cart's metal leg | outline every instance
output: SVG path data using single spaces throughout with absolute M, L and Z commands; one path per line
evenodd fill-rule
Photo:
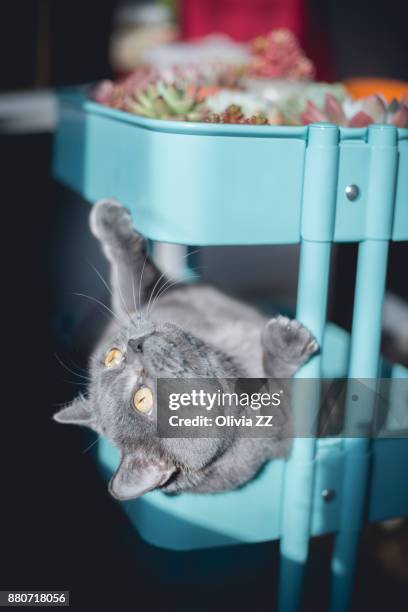
M 187 264 L 188 248 L 183 245 L 154 242 L 152 245 L 152 249 L 153 259 L 158 268 L 164 272 L 169 279 L 176 280 L 183 280 L 188 269 Z
M 367 239 L 360 244 L 357 269 L 349 374 L 349 389 L 355 386 L 354 379 L 362 379 L 375 390 L 375 380 L 378 376 L 382 320 L 382 307 L 386 280 L 388 247 L 388 242 L 391 238 L 398 157 L 397 152 L 397 133 L 395 127 L 374 125 L 369 127 L 368 142 L 370 149 L 370 162 L 367 201 L 366 231 Z M 345 463 L 342 493 L 342 511 L 339 531 L 336 538 L 332 566 L 331 612 L 346 612 L 349 608 L 357 557 L 359 533 L 363 523 L 370 463 L 370 439 L 349 437 L 344 438 Z M 346 410 L 346 425 L 355 436 L 355 426 L 361 416 L 348 391 Z M 374 406 L 374 392 L 372 401 L 363 407 L 365 419 L 369 418 Z
M 297 317 L 313 334 L 322 347 L 326 317 L 331 245 L 333 235 L 337 189 L 338 163 L 338 127 L 317 124 L 309 127 L 307 148 L 305 158 L 301 229 L 302 236 L 297 300 Z M 311 517 L 316 441 L 314 437 L 302 438 L 294 438 L 290 459 L 286 465 L 282 503 L 281 558 L 279 585 L 279 612 L 293 612 L 298 611 L 301 597 L 304 569 L 307 560 Z M 302 413 L 302 421 L 310 423 L 315 422 L 319 403 L 319 385 L 313 384 L 299 388 L 303 397 L 300 403 L 294 398 L 293 405 L 295 425 L 299 420 L 296 414 L 297 410 Z M 320 379 L 321 373 L 321 359 L 319 354 L 301 369 L 298 376 L 302 378 Z M 309 396 L 305 399 L 306 388 Z
M 312 438 L 294 438 L 291 456 L 286 466 L 283 498 L 280 577 L 279 590 L 279 612 L 289 612 L 298 610 L 301 596 L 304 568 L 307 560 L 311 512 L 316 440 Z M 297 313 L 297 318 L 311 330 L 321 346 L 323 338 L 326 314 L 327 291 L 329 278 L 330 244 L 304 241 L 301 248 Z M 319 386 L 313 382 L 308 389 L 308 401 L 298 406 L 302 411 L 302 421 L 308 411 L 306 418 L 307 423 L 315 422 L 318 408 L 318 400 Z M 300 376 L 307 378 L 320 379 L 320 355 L 303 367 Z M 302 386 L 299 390 L 304 399 L 307 388 Z M 294 400 L 294 412 L 297 406 Z
M 348 610 L 352 590 L 358 547 L 359 533 L 363 523 L 370 459 L 370 438 L 347 437 L 344 441 L 345 467 L 342 491 L 342 514 L 340 530 L 337 535 L 332 563 L 332 575 L 331 612 L 344 612 Z M 378 376 L 379 355 L 381 334 L 382 306 L 386 276 L 388 241 L 367 241 L 360 243 L 358 261 L 349 378 L 374 379 Z M 351 435 L 355 434 L 353 418 L 357 421 L 362 418 L 358 411 L 358 405 L 350 400 L 351 390 L 347 397 L 348 427 Z M 364 406 L 365 411 L 369 410 L 370 406 Z M 353 380 L 349 384 L 353 389 Z

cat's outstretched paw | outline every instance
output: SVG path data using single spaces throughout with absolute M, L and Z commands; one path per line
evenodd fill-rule
M 264 349 L 264 362 L 266 373 L 271 376 L 291 376 L 299 368 L 308 361 L 311 356 L 316 353 L 319 347 L 317 342 L 312 335 L 299 321 L 293 320 L 283 316 L 279 316 L 270 320 L 265 327 L 262 336 L 262 341 Z
M 304 362 L 318 350 L 318 344 L 312 335 L 299 321 L 290 319 L 281 315 L 270 320 L 266 325 L 263 336 L 265 346 L 269 345 L 273 350 L 278 352 L 288 360 Z
M 116 201 L 104 199 L 99 201 L 92 207 L 90 215 L 90 227 L 92 232 L 100 241 L 109 245 L 116 246 L 122 241 L 127 241 L 131 238 L 138 237 L 138 234 L 134 230 L 130 213 L 128 209 Z

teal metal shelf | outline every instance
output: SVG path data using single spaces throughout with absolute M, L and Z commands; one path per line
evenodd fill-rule
M 337 128 L 328 124 L 308 127 L 276 127 L 173 122 L 147 119 L 105 107 L 87 100 L 79 93 L 65 93 L 60 96 L 60 118 L 55 140 L 54 173 L 56 177 L 92 202 L 112 196 L 131 209 L 136 229 L 153 240 L 197 245 L 242 244 L 286 244 L 299 242 L 307 228 L 301 231 L 302 198 L 306 149 L 315 141 L 315 163 L 320 155 L 328 166 L 322 165 L 321 172 L 334 172 L 335 185 L 331 185 L 336 211 L 333 241 L 358 241 L 369 238 L 408 240 L 408 130 L 397 130 L 389 126 L 375 126 L 363 129 Z M 376 142 L 368 143 L 369 133 L 389 134 L 399 161 L 394 223 L 380 215 L 373 218 L 368 209 L 369 179 Z M 351 203 L 346 197 L 345 188 L 351 184 L 359 185 L 359 197 Z M 317 240 L 325 240 L 325 228 L 319 226 L 319 217 L 310 221 Z M 314 174 L 309 176 L 316 193 L 323 177 Z M 321 202 L 323 217 L 328 204 L 324 196 Z M 329 161 L 329 150 L 335 152 L 334 160 Z M 324 135 L 327 143 L 321 143 L 318 134 Z

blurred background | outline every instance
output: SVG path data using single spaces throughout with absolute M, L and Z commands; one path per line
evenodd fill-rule
M 2 229 L 3 349 L 7 370 L 3 380 L 4 398 L 1 423 L 3 460 L 0 514 L 0 589 L 71 589 L 71 607 L 78 610 L 107 604 L 121 611 L 148 604 L 151 610 L 214 610 L 236 609 L 273 610 L 278 554 L 277 543 L 191 553 L 171 553 L 154 549 L 138 539 L 116 502 L 110 498 L 87 449 L 94 441 L 85 431 L 54 425 L 50 417 L 60 404 L 71 400 L 83 386 L 88 355 L 106 319 L 91 301 L 72 295 L 77 292 L 108 302 L 106 291 L 89 264 L 106 276 L 108 268 L 88 230 L 89 205 L 52 180 L 52 137 L 57 120 L 54 88 L 123 76 L 152 54 L 157 45 L 183 40 L 192 41 L 211 34 L 226 34 L 240 43 L 278 27 L 291 28 L 317 67 L 317 79 L 335 81 L 358 77 L 380 77 L 408 81 L 408 3 L 404 0 L 191 0 L 148 2 L 53 0 L 3 0 L 0 15 L 0 169 L 3 219 Z M 294 312 L 298 253 L 296 246 L 282 247 L 215 247 L 198 253 L 203 278 L 247 300 L 261 301 L 269 297 L 282 311 Z M 408 531 L 405 523 L 367 528 L 362 543 L 353 609 L 405 610 L 408 596 Z M 383 351 L 390 357 L 408 363 L 408 321 L 407 244 L 392 244 L 384 323 Z M 329 317 L 344 327 L 350 328 L 356 250 L 353 245 L 341 245 L 334 254 Z M 326 610 L 327 571 L 332 539 L 325 537 L 313 541 L 305 605 L 306 610 Z

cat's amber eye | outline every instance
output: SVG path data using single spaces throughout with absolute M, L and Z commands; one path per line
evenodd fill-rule
M 153 407 L 153 393 L 149 387 L 143 386 L 136 391 L 133 396 L 133 406 L 135 410 L 144 414 L 148 414 L 152 411 Z
M 124 356 L 123 352 L 119 349 L 115 347 L 111 349 L 110 349 L 106 355 L 104 361 L 104 363 L 105 367 L 109 368 L 114 367 L 118 365 L 123 361 L 124 357 Z

